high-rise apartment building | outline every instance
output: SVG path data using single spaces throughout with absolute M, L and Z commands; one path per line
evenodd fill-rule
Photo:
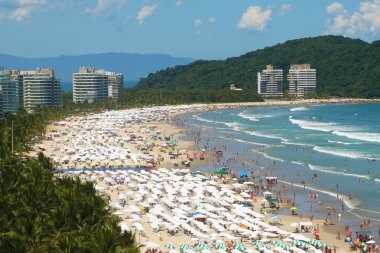
M 264 97 L 282 97 L 283 95 L 283 70 L 281 69 L 274 69 L 272 65 L 267 65 L 265 70 L 262 71 L 257 73 L 258 87 L 258 93 L 262 95 Z
M 94 68 L 85 67 L 81 67 L 78 73 L 73 73 L 73 102 L 83 102 L 85 101 L 92 102 L 95 100 L 105 100 L 108 98 L 114 99 L 118 99 L 122 98 L 123 84 L 123 75 L 113 72 L 102 70 L 97 70 Z
M 311 64 L 292 64 L 290 68 L 287 78 L 289 82 L 289 95 L 300 97 L 304 97 L 305 95 L 312 94 L 316 94 L 316 69 L 311 69 Z
M 19 111 L 20 101 L 20 95 L 19 97 L 20 91 L 19 82 L 13 78 L 11 70 L 0 70 L 0 84 L 2 91 L 3 114 L 4 113 L 9 113 L 7 112 L 15 113 Z
M 61 106 L 61 90 L 60 81 L 55 77 L 54 70 L 50 69 L 37 69 L 32 71 L 14 71 L 13 75 L 15 79 L 22 83 L 22 102 L 23 106 L 27 111 L 31 111 L 39 106 Z
M 108 77 L 108 82 L 109 80 L 108 87 L 108 97 L 114 100 L 122 101 L 124 97 L 123 90 L 124 92 L 124 78 L 122 74 L 113 72 L 106 72 L 105 70 L 105 73 Z
M 0 85 L 0 116 L 1 118 L 4 114 L 3 107 L 3 97 L 2 88 Z

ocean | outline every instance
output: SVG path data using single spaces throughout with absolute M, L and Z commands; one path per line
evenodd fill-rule
M 285 184 L 294 188 L 294 198 L 298 199 L 301 211 L 310 214 L 324 215 L 326 204 L 343 213 L 342 222 L 349 223 L 352 216 L 369 218 L 378 223 L 380 219 L 380 104 L 342 104 L 338 105 L 278 106 L 248 108 L 229 110 L 204 112 L 193 115 L 187 115 L 185 120 L 189 128 L 200 130 L 202 135 L 202 146 L 219 147 L 228 146 L 223 163 L 235 169 L 235 171 L 250 170 L 261 175 L 276 176 Z M 311 192 L 317 192 L 324 197 L 324 206 L 318 201 L 309 200 L 306 196 Z M 240 162 L 229 165 L 227 157 L 237 156 Z M 200 169 L 211 171 L 222 164 L 213 164 Z M 344 207 L 338 199 L 344 200 Z

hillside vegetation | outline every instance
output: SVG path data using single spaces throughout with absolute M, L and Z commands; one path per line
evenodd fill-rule
M 321 37 L 308 38 L 293 40 L 280 44 L 251 52 L 238 57 L 229 58 L 223 61 L 197 61 L 188 65 L 169 68 L 149 75 L 137 84 L 136 89 L 160 88 L 179 89 L 197 89 L 201 88 L 212 89 L 226 89 L 230 83 L 234 83 L 240 88 L 257 90 L 257 72 L 261 71 L 268 64 L 272 64 L 277 68 L 284 69 L 284 78 L 285 80 L 290 64 L 310 63 L 312 67 L 317 69 L 317 88 L 320 95 L 333 96 L 374 97 L 380 97 L 380 41 L 369 43 L 356 39 L 352 39 L 339 36 L 319 36 Z

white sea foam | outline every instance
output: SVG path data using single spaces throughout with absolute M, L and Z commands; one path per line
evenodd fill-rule
M 330 140 L 328 140 L 329 143 L 333 143 L 347 145 L 355 145 L 362 144 L 364 143 L 358 142 L 345 142 Z
M 332 122 L 324 122 L 312 121 L 295 119 L 291 116 L 289 116 L 289 120 L 290 120 L 292 124 L 297 125 L 301 128 L 303 129 L 319 131 L 325 132 L 342 131 L 356 131 L 359 129 L 358 128 L 346 126 L 342 126 L 336 123 Z
M 338 171 L 334 168 L 321 167 L 319 166 L 308 164 L 308 166 L 311 170 L 323 172 L 333 174 L 347 176 L 360 178 L 371 179 L 368 175 L 362 175 L 358 174 L 348 173 L 344 171 Z
M 360 140 L 369 142 L 373 142 L 380 143 L 380 133 L 359 132 L 344 132 L 342 129 L 341 131 L 338 130 L 331 132 L 336 135 L 345 137 L 351 139 Z
M 346 151 L 329 148 L 325 147 L 316 146 L 312 149 L 314 150 L 321 153 L 324 153 L 333 155 L 343 157 L 355 159 L 372 159 L 360 153 L 359 153 L 351 151 Z
M 241 139 L 233 138 L 228 138 L 224 136 L 217 136 L 222 139 L 235 140 L 233 141 L 249 144 L 256 145 L 265 147 L 269 147 L 272 146 L 267 144 L 255 142 L 242 140 Z
M 298 165 L 304 166 L 307 165 L 303 162 L 295 161 L 291 161 L 291 163 Z
M 289 110 L 293 112 L 296 111 L 308 111 L 309 109 L 305 107 L 294 107 L 296 108 L 292 108 Z
M 194 118 L 200 121 L 211 123 L 215 123 L 224 124 L 224 122 L 217 121 L 213 120 L 206 119 L 197 115 L 193 115 L 193 119 Z
M 253 115 L 250 115 L 245 112 L 241 112 L 238 114 L 236 115 L 242 118 L 247 119 L 251 121 L 258 121 L 260 120 Z
M 261 154 L 265 157 L 269 159 L 277 161 L 284 162 L 285 160 L 271 156 L 264 152 L 256 150 L 251 150 L 257 153 Z
M 282 137 L 271 135 L 270 135 L 259 133 L 255 131 L 243 131 L 246 133 L 250 135 L 261 137 L 272 139 L 277 139 L 282 141 L 283 142 L 287 142 L 288 140 Z
M 335 198 L 337 197 L 337 193 L 308 186 L 303 187 L 305 186 L 304 185 L 293 183 L 293 184 L 289 182 L 281 180 L 278 180 L 278 181 L 286 184 L 295 186 L 300 188 L 304 188 L 310 190 L 320 192 L 326 194 Z M 344 199 L 343 200 L 343 201 L 348 208 L 351 209 L 355 209 L 356 207 L 356 206 L 360 205 L 360 201 L 356 199 L 350 200 L 349 201 L 349 197 L 345 195 L 339 194 L 339 197 Z

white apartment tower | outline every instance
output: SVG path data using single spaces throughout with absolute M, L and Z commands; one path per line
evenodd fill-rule
M 28 111 L 32 111 L 36 108 L 40 106 L 61 106 L 61 92 L 60 81 L 55 77 L 54 70 L 50 69 L 38 69 L 31 71 L 13 71 L 12 75 L 17 81 L 22 82 L 22 103 L 24 108 Z
M 267 65 L 265 70 L 262 71 L 257 73 L 258 85 L 258 93 L 267 98 L 271 97 L 275 98 L 276 97 L 282 97 L 283 95 L 283 70 L 281 69 L 274 69 L 272 65 Z
M 74 103 L 87 101 L 92 102 L 96 100 L 106 100 L 107 98 L 116 99 L 121 99 L 123 90 L 123 75 L 118 73 L 101 70 L 96 70 L 95 68 L 85 67 L 81 67 L 78 73 L 73 73 L 73 99 Z
M 300 97 L 304 97 L 306 95 L 311 94 L 315 94 L 316 92 L 316 69 L 311 69 L 311 65 L 309 64 L 293 64 L 290 68 L 287 78 L 289 82 L 289 95 Z

